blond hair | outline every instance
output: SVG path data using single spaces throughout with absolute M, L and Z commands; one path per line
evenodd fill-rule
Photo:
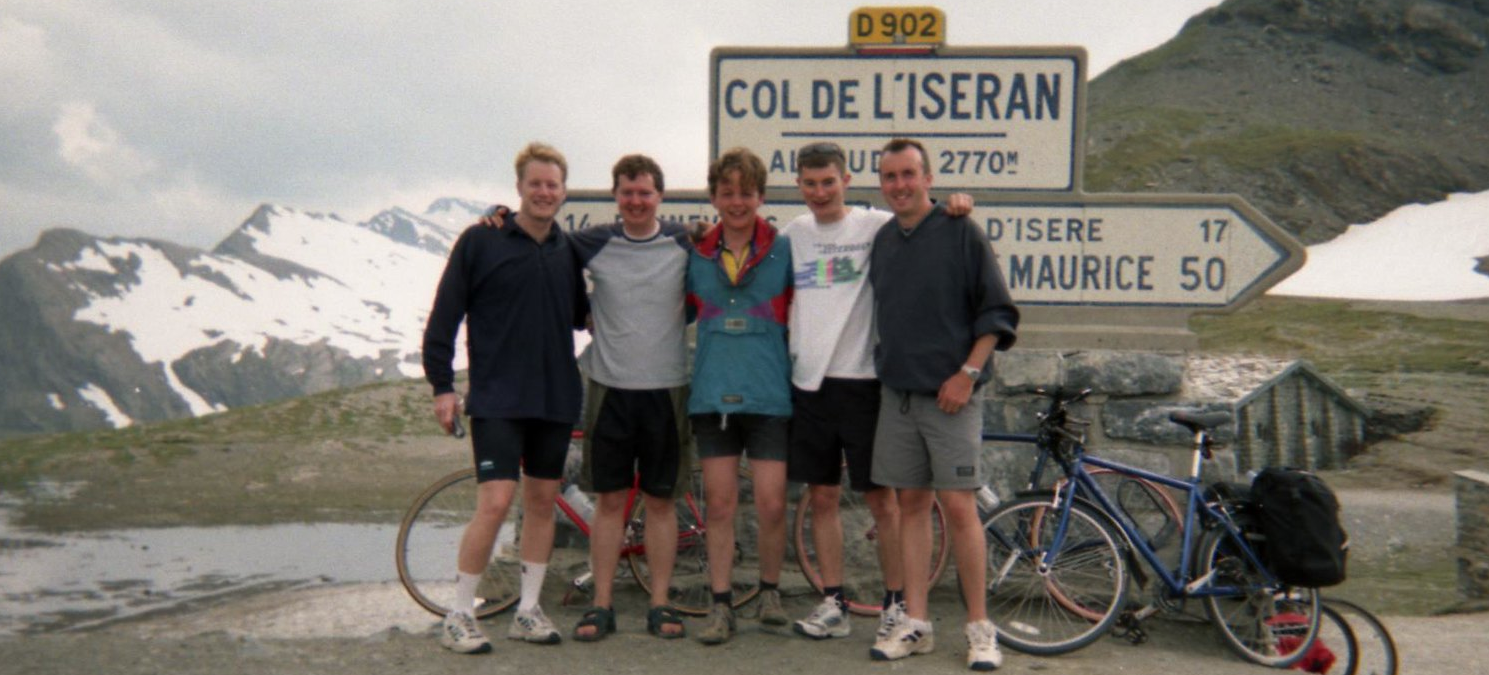
M 559 168 L 565 183 L 567 178 L 567 163 L 564 155 L 552 146 L 539 142 L 531 142 L 516 156 L 515 167 L 518 181 L 522 181 L 527 165 L 535 161 L 553 164 Z

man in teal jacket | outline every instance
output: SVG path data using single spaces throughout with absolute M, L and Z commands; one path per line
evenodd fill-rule
M 786 327 L 792 284 L 790 246 L 757 212 L 764 201 L 766 169 L 760 158 L 742 147 L 727 152 L 710 166 L 708 183 L 711 201 L 720 219 L 691 253 L 687 277 L 688 303 L 697 315 L 697 348 L 688 407 L 702 467 L 707 508 L 708 548 L 713 606 L 699 639 L 708 645 L 726 642 L 734 632 L 731 578 L 735 552 L 734 516 L 738 502 L 738 466 L 747 451 L 753 473 L 754 504 L 757 511 L 760 596 L 758 617 L 765 626 L 785 626 L 789 620 L 781 606 L 778 585 L 785 547 L 787 429 L 791 410 Z

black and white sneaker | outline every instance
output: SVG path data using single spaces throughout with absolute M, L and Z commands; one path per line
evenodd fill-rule
M 850 636 L 851 627 L 848 617 L 835 597 L 826 597 L 812 612 L 809 616 L 794 623 L 794 631 L 799 634 L 817 639 L 838 638 Z
M 880 661 L 897 660 L 913 655 L 930 653 L 934 648 L 934 636 L 929 622 L 906 617 L 887 638 L 877 640 L 870 653 L 871 659 Z
M 539 644 L 556 644 L 562 641 L 561 634 L 556 627 L 546 616 L 538 605 L 528 610 L 519 610 L 514 616 L 508 635 L 509 639 Z

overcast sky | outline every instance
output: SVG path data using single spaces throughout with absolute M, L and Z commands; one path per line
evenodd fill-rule
M 438 196 L 513 201 L 511 159 L 524 143 L 537 138 L 559 145 L 571 162 L 570 188 L 608 188 L 609 165 L 624 152 L 645 152 L 660 160 L 674 189 L 703 187 L 708 153 L 709 51 L 716 46 L 841 47 L 847 40 L 848 14 L 864 0 L 723 2 L 643 0 L 531 3 L 491 0 L 229 0 L 0 0 L 0 257 L 30 246 L 44 227 L 69 226 L 95 234 L 158 238 L 210 248 L 263 202 L 363 219 L 393 204 L 420 211 Z M 958 0 L 934 3 L 946 12 L 951 46 L 1084 45 L 1092 74 L 1171 39 L 1188 18 L 1219 0 Z

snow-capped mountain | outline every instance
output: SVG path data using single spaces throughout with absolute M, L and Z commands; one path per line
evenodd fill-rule
M 423 327 L 450 244 L 484 206 L 458 200 L 439 200 L 423 216 L 395 207 L 362 223 L 278 206 L 263 205 L 210 252 L 147 239 L 99 238 L 68 229 L 45 233 L 35 247 L 0 261 L 0 391 L 0 433 L 62 431 L 194 415 L 328 389 L 423 374 L 418 358 Z

